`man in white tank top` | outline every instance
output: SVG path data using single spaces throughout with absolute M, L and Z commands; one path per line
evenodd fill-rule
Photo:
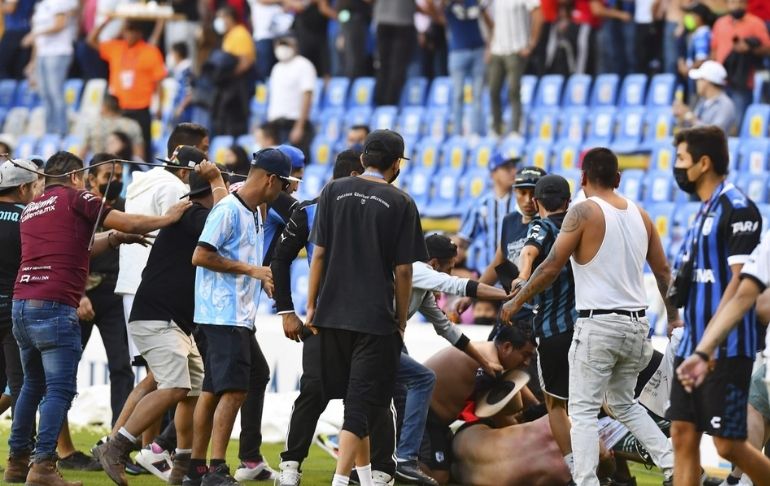
M 599 458 L 598 413 L 605 400 L 612 415 L 629 428 L 664 472 L 666 486 L 672 484 L 673 454 L 667 439 L 642 407 L 634 401 L 634 388 L 640 371 L 644 369 L 654 352 L 649 339 L 649 323 L 645 316 L 647 301 L 643 284 L 645 260 L 654 273 L 661 296 L 665 297 L 671 272 L 658 235 L 648 215 L 633 203 L 614 192 L 620 181 L 616 156 L 608 149 L 595 148 L 584 156 L 582 185 L 588 200 L 571 207 L 550 253 L 512 300 L 503 307 L 504 322 L 534 296 L 550 286 L 570 257 L 575 281 L 576 307 L 579 313 L 569 354 L 569 412 L 573 422 L 571 436 L 574 460 L 573 480 L 579 486 L 599 486 L 596 470 Z M 675 308 L 669 310 L 669 329 L 681 324 Z

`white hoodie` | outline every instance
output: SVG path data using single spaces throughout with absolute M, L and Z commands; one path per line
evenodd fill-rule
M 173 204 L 179 202 L 180 198 L 189 191 L 188 186 L 177 177 L 163 168 L 157 167 L 147 172 L 137 171 L 133 173 L 133 179 L 127 189 L 125 207 L 125 213 L 158 216 L 164 215 Z M 119 249 L 119 272 L 115 290 L 115 294 L 135 294 L 141 281 L 141 276 L 152 248 L 135 244 L 130 245 L 121 245 Z

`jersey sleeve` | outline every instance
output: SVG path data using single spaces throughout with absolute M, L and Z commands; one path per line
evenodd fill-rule
M 209 214 L 202 232 L 198 241 L 198 246 L 203 246 L 218 251 L 221 247 L 231 236 L 236 226 L 236 214 L 229 205 L 220 203 L 214 207 Z
M 529 223 L 525 246 L 534 246 L 542 252 L 544 249 L 547 241 L 548 231 L 541 219 L 535 219 Z
M 732 211 L 728 222 L 727 235 L 728 265 L 735 265 L 744 264 L 748 261 L 749 256 L 759 243 L 762 223 L 761 216 L 755 206 L 747 206 L 745 207 L 737 208 Z
M 740 278 L 748 278 L 754 281 L 763 292 L 770 284 L 770 231 L 763 236 L 759 245 L 755 248 L 742 268 Z
M 101 224 L 106 216 L 112 210 L 109 206 L 104 205 L 101 216 L 99 214 L 102 204 L 101 199 L 92 193 L 87 191 L 79 191 L 71 203 L 74 211 L 84 218 L 91 224 Z
M 419 214 L 414 201 L 410 198 L 407 204 L 396 244 L 395 265 L 411 264 L 418 261 L 428 261 L 428 255 L 420 220 Z
M 710 54 L 711 32 L 707 31 L 700 35 L 696 36 L 693 40 L 693 61 L 700 61 L 708 59 Z
M 111 40 L 109 41 L 101 42 L 98 47 L 98 50 L 100 58 L 109 63 L 111 58 L 115 55 L 119 49 L 121 44 L 121 40 Z

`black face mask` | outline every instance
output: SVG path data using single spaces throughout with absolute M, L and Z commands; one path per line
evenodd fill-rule
M 394 174 L 392 178 L 387 182 L 390 184 L 392 184 L 398 177 L 400 173 L 400 169 L 398 169 Z
M 742 19 L 745 15 L 747 10 L 743 9 L 736 9 L 730 11 L 730 15 L 735 19 L 738 20 Z
M 479 325 L 495 325 L 497 321 L 497 317 L 477 317 L 475 318 L 474 319 L 474 324 Z
M 122 191 L 123 187 L 123 182 L 113 182 L 109 185 L 109 189 L 107 183 L 99 185 L 99 189 L 100 193 L 106 196 L 106 200 L 113 201 L 119 197 Z
M 677 184 L 681 190 L 689 194 L 694 194 L 696 190 L 696 185 L 695 181 L 690 181 L 687 174 L 688 168 L 674 168 L 673 173 Z

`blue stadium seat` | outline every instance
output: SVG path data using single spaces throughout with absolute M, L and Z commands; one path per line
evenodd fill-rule
M 741 141 L 739 151 L 739 170 L 748 172 L 752 174 L 763 174 L 769 170 L 768 163 L 768 156 L 770 156 L 770 139 L 765 138 L 763 139 L 750 139 Z
M 572 170 L 577 168 L 579 163 L 581 152 L 580 145 L 569 141 L 564 141 L 557 143 L 553 150 L 553 157 L 551 165 L 551 170 L 555 172 L 560 172 Z
M 645 107 L 634 106 L 623 109 L 618 113 L 617 118 L 619 125 L 617 133 L 611 146 L 612 150 L 617 153 L 624 154 L 636 152 L 639 148 L 644 129 Z
M 331 142 L 335 142 L 341 138 L 343 130 L 343 118 L 345 115 L 345 111 L 341 108 L 324 108 L 321 113 L 319 123 L 319 128 L 318 133 L 322 135 Z
M 475 170 L 479 169 L 484 171 L 488 170 L 488 165 L 491 158 L 497 148 L 497 140 L 493 138 L 485 138 L 478 141 L 478 142 L 473 148 L 469 156 L 469 164 L 470 170 Z
M 765 203 L 768 201 L 768 181 L 770 177 L 768 173 L 743 173 L 738 176 L 736 185 L 756 204 Z
M 523 158 L 525 150 L 524 149 L 524 140 L 517 138 L 509 138 L 500 143 L 498 149 L 505 159 L 513 158 Z
M 488 171 L 484 169 L 476 169 L 468 172 L 460 179 L 459 184 L 460 196 L 456 210 L 458 214 L 463 214 L 474 202 L 479 196 L 487 191 L 491 185 L 491 179 Z
M 643 192 L 644 180 L 645 174 L 643 170 L 635 169 L 629 169 L 622 172 L 619 192 L 624 196 L 635 201 L 640 201 Z
M 647 77 L 645 74 L 629 74 L 624 79 L 621 87 L 620 98 L 618 104 L 621 108 L 641 106 L 645 104 L 646 95 Z
M 451 106 L 453 89 L 451 79 L 448 77 L 437 77 L 432 80 L 427 105 L 430 108 L 450 108 Z
M 374 111 L 370 123 L 370 129 L 395 129 L 398 112 L 398 108 L 395 106 L 382 105 L 384 106 L 378 106 Z
M 645 177 L 645 193 L 644 200 L 646 204 L 666 202 L 672 201 L 674 182 L 671 172 L 649 171 Z
M 541 77 L 538 84 L 533 105 L 536 108 L 559 108 L 561 104 L 562 90 L 564 83 L 564 76 L 556 74 L 546 75 Z
M 620 79 L 618 75 L 614 74 L 602 74 L 597 76 L 594 81 L 590 99 L 590 107 L 598 107 L 615 106 L 617 95 L 618 87 Z
M 768 82 L 770 82 L 766 77 L 764 73 L 757 71 L 754 75 L 753 103 L 762 103 L 762 93 L 763 89 Z
M 647 100 L 646 105 L 651 108 L 670 108 L 673 102 L 676 86 L 676 76 L 671 73 L 663 73 L 654 75 L 651 81 L 647 96 Z
M 748 108 L 744 116 L 742 126 L 740 132 L 740 138 L 744 139 L 753 138 L 765 138 L 769 136 L 768 131 L 768 122 L 770 119 L 770 105 L 766 104 L 751 104 Z
M 562 102 L 562 106 L 565 108 L 578 107 L 584 107 L 588 105 L 592 78 L 586 74 L 574 74 L 569 77 L 566 86 L 564 96 Z
M 530 125 L 528 132 L 528 139 L 533 140 L 544 141 L 551 142 L 555 140 L 559 121 L 559 112 L 555 110 L 537 108 L 529 115 Z
M 0 108 L 0 127 L 2 127 L 9 110 L 7 108 L 1 107 Z
M 426 217 L 443 218 L 458 215 L 457 206 L 459 195 L 458 179 L 456 171 L 447 170 L 443 170 L 436 175 L 432 177 L 433 185 L 432 192 L 432 196 L 429 201 L 423 212 Z
M 740 161 L 739 152 L 740 147 L 741 143 L 741 139 L 737 137 L 728 137 L 728 145 L 729 167 L 731 171 L 736 170 Z
M 14 146 L 14 157 L 16 158 L 29 159 L 31 155 L 35 154 L 36 152 L 38 140 L 36 137 L 29 135 L 24 135 L 18 138 L 15 148 Z
M 77 111 L 81 114 L 85 113 L 94 114 L 98 114 L 101 107 L 104 95 L 107 91 L 107 81 L 104 79 L 94 78 L 86 82 L 81 96 L 80 105 Z
M 586 128 L 588 124 L 588 110 L 583 107 L 565 109 L 561 115 L 559 126 L 559 140 L 572 142 L 576 143 L 580 143 L 584 140 Z
M 22 135 L 25 131 L 30 114 L 30 111 L 27 107 L 17 106 L 8 110 L 3 125 L 2 133 L 9 133 L 17 136 Z
M 254 95 L 250 102 L 250 109 L 252 113 L 252 117 L 255 113 L 260 115 L 261 119 L 266 117 L 269 96 L 268 95 L 268 89 L 266 84 L 261 82 L 255 83 Z
M 446 141 L 442 146 L 441 169 L 442 173 L 452 174 L 456 178 L 465 172 L 467 165 L 469 148 L 466 139 L 462 137 L 456 136 Z
M 255 151 L 256 147 L 256 141 L 251 134 L 244 134 L 239 136 L 238 136 L 236 140 L 236 144 L 241 147 L 246 151 L 249 156 Z
M 348 97 L 347 105 L 352 108 L 357 106 L 370 107 L 373 103 L 375 80 L 373 77 L 362 77 L 354 80 L 349 92 Z
M 591 110 L 591 117 L 589 129 L 586 139 L 584 143 L 584 147 L 591 148 L 598 146 L 609 146 L 613 138 L 615 129 L 615 121 L 616 111 L 614 107 L 604 107 Z
M 671 238 L 672 218 L 676 207 L 675 203 L 665 202 L 650 204 L 645 206 L 645 208 L 649 214 L 651 219 L 661 238 Z
M 433 173 L 419 167 L 415 167 L 410 173 L 409 181 L 406 181 L 407 187 L 407 191 L 414 200 L 422 215 L 427 206 L 430 198 L 431 184 Z
M 536 166 L 546 171 L 550 170 L 553 147 L 553 143 L 546 141 L 534 140 L 527 145 L 526 154 L 524 158 L 526 166 Z
M 321 135 L 316 135 L 311 145 L 311 159 L 315 164 L 326 165 L 330 165 L 333 160 L 333 143 L 331 142 Z
M 673 225 L 682 227 L 686 233 L 686 231 L 692 224 L 701 206 L 701 202 L 695 201 L 691 201 L 681 204 L 677 204 L 673 216 Z
M 33 108 L 41 105 L 41 99 L 37 92 L 30 89 L 28 80 L 24 80 L 18 83 L 14 102 L 16 106 L 21 106 L 29 108 Z
M 666 142 L 671 140 L 671 136 L 673 133 L 674 119 L 671 107 L 652 109 L 648 108 L 645 116 L 644 127 L 644 136 L 640 148 L 646 151 L 650 151 L 655 145 Z
M 322 108 L 328 108 L 332 107 L 337 108 L 345 108 L 347 100 L 348 90 L 350 83 L 349 78 L 343 77 L 333 77 L 327 83 L 323 99 Z
M 536 91 L 538 80 L 537 76 L 533 75 L 524 75 L 521 79 L 521 86 L 520 90 L 522 107 L 525 113 L 529 112 L 529 109 L 533 103 Z M 503 91 L 507 91 L 507 84 L 503 87 Z
M 448 130 L 449 116 L 449 112 L 440 108 L 438 109 L 429 109 L 425 116 L 425 135 L 440 141 L 446 138 Z
M 417 145 L 411 162 L 413 167 L 410 171 L 410 176 L 413 170 L 419 170 L 425 173 L 433 174 L 437 171 L 439 164 L 439 159 L 441 148 L 441 142 L 428 137 L 427 137 L 420 141 Z
M 6 108 L 10 108 L 14 106 L 15 98 L 15 93 L 17 86 L 16 80 L 10 79 L 2 79 L 0 82 L 0 107 Z
M 770 227 L 770 204 L 757 204 L 759 210 L 762 217 L 762 226 L 763 230 L 766 228 Z
M 570 186 L 571 192 L 573 196 L 579 191 L 581 187 L 582 171 L 578 169 L 564 170 L 560 170 L 558 169 L 553 171 L 553 173 L 560 175 L 565 178 L 568 182 Z
M 422 131 L 424 112 L 424 108 L 422 107 L 415 106 L 402 108 L 396 123 L 398 130 L 404 137 L 418 137 L 422 135 Z
M 48 159 L 50 157 L 55 153 L 60 150 L 62 140 L 60 136 L 55 134 L 46 134 L 38 140 L 36 148 L 36 154 L 42 155 L 44 159 Z
M 369 126 L 373 111 L 370 106 L 356 106 L 345 111 L 345 117 L 344 126 L 346 130 L 353 126 L 358 125 L 364 125 Z
M 318 164 L 311 164 L 306 166 L 303 176 L 302 181 L 299 185 L 299 192 L 304 200 L 312 199 L 318 196 L 321 190 L 331 177 L 331 164 L 320 165 Z
M 667 171 L 671 171 L 674 165 L 676 158 L 676 153 L 675 149 L 671 143 L 661 143 L 654 146 L 650 160 L 649 166 L 650 170 Z
M 324 79 L 319 77 L 316 82 L 316 86 L 313 92 L 311 103 L 311 120 L 315 122 L 320 115 L 321 110 L 322 106 L 322 102 L 324 98 L 324 91 L 325 87 L 324 83 Z
M 219 164 L 224 164 L 225 150 L 232 146 L 234 143 L 234 138 L 231 136 L 222 135 L 224 136 L 217 136 L 212 139 L 209 150 L 209 155 L 212 157 L 213 161 Z
M 81 136 L 74 134 L 70 134 L 64 138 L 61 142 L 59 149 L 70 152 L 75 154 L 79 154 L 83 146 L 84 141 Z
M 306 259 L 297 259 L 291 266 L 291 290 L 294 307 L 298 314 L 303 315 L 306 309 L 308 294 L 308 288 L 309 266 Z
M 65 83 L 65 101 L 68 108 L 75 110 L 80 104 L 81 95 L 84 83 L 82 79 L 73 78 L 67 80 Z
M 400 106 L 405 107 L 424 106 L 428 87 L 428 82 L 426 78 L 422 77 L 413 77 L 408 78 L 400 96 Z

